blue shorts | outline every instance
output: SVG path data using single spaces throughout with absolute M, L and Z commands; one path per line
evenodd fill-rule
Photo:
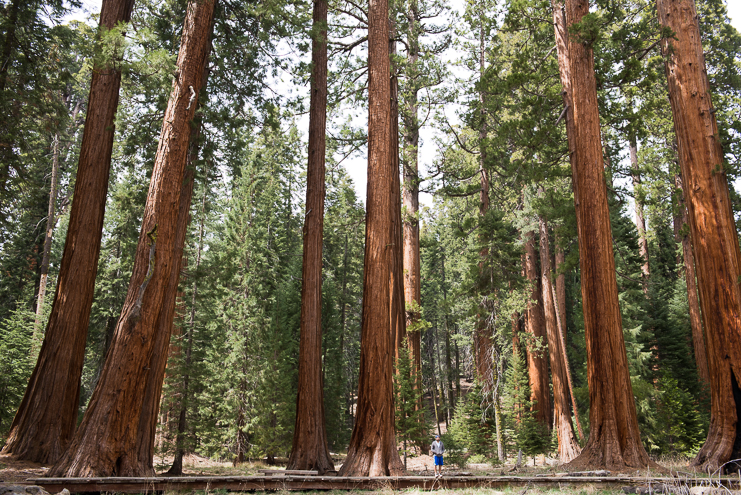
M 443 460 L 443 455 L 435 455 L 434 458 L 434 465 L 437 466 L 442 466 L 444 465 Z

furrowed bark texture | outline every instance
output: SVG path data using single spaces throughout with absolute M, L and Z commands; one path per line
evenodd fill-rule
M 369 81 L 368 172 L 366 215 L 365 259 L 359 381 L 358 388 L 357 413 L 346 460 L 340 471 L 340 476 L 385 476 L 402 474 L 404 469 L 396 448 L 393 400 L 393 370 L 394 344 L 391 323 L 391 267 L 395 262 L 396 251 L 401 249 L 401 245 L 394 246 L 393 223 L 397 213 L 392 210 L 392 194 L 399 197 L 399 188 L 393 189 L 394 175 L 398 176 L 398 168 L 394 169 L 390 154 L 391 85 L 389 51 L 389 12 L 387 0 L 370 0 L 368 16 L 369 25 L 368 50 Z
M 581 454 L 570 463 L 570 467 L 604 468 L 619 471 L 628 468 L 642 468 L 652 464 L 640 440 L 635 406 L 628 368 L 618 296 L 604 169 L 592 48 L 575 36 L 569 38 L 568 55 L 572 89 L 575 142 L 570 143 L 579 246 L 588 376 L 590 395 L 590 436 Z M 577 24 L 589 11 L 589 0 L 566 0 L 567 26 Z
M 541 284 L 539 279 L 537 263 L 537 253 L 535 247 L 535 233 L 531 231 L 525 234 L 526 239 L 524 263 L 525 279 L 532 283 L 532 291 L 529 299 L 526 315 L 525 328 L 530 337 L 526 340 L 526 352 L 529 382 L 531 393 L 530 399 L 533 403 L 531 411 L 535 413 L 536 420 L 550 429 L 552 422 L 552 411 L 550 399 L 548 375 L 548 359 L 545 348 L 547 341 Z M 535 339 L 541 343 L 542 349 L 538 350 L 534 343 Z
M 420 242 L 419 223 L 419 185 L 418 162 L 419 131 L 417 83 L 414 79 L 419 55 L 418 6 L 416 0 L 408 4 L 407 16 L 408 30 L 407 36 L 408 64 L 411 70 L 406 106 L 402 114 L 404 126 L 403 141 L 403 182 L 402 195 L 404 215 L 403 220 L 403 255 L 404 295 L 405 305 L 414 306 L 413 311 L 405 307 L 406 323 L 407 328 L 420 320 L 421 296 Z M 415 377 L 421 377 L 421 331 L 413 331 L 408 336 L 413 355 Z M 422 407 L 421 394 L 418 407 Z M 415 380 L 415 388 L 419 387 Z
M 190 212 L 194 183 L 196 161 L 198 157 L 201 126 L 200 119 L 196 118 L 190 129 L 186 166 L 180 198 L 175 239 L 172 256 L 174 263 L 166 290 L 161 311 L 156 324 L 157 328 L 153 353 L 150 363 L 144 400 L 140 417 L 137 440 L 139 472 L 150 472 L 154 474 L 153 457 L 158 415 L 170 346 L 170 339 L 174 329 L 174 318 L 182 268 L 185 239 L 190 221 Z M 209 73 L 208 62 L 212 45 L 208 43 L 199 92 L 206 87 Z M 196 109 L 202 108 L 201 102 L 197 102 Z M 212 26 L 209 30 L 209 37 L 212 30 Z
M 555 302 L 553 297 L 554 289 L 551 278 L 552 272 L 550 250 L 548 239 L 548 226 L 544 216 L 539 216 L 541 274 L 542 290 L 551 372 L 553 387 L 553 406 L 554 420 L 558 441 L 559 460 L 565 463 L 575 459 L 581 450 L 575 437 L 570 415 L 567 365 L 561 344 L 559 330 L 557 322 L 558 317 Z
M 313 11 L 314 38 L 312 43 L 312 74 L 310 104 L 309 141 L 307 175 L 306 210 L 303 232 L 302 298 L 297 405 L 293 443 L 287 469 L 316 470 L 321 474 L 335 469 L 330 456 L 325 426 L 322 365 L 322 268 L 323 228 L 325 193 L 326 112 L 327 100 L 327 0 L 315 0 Z
M 158 323 L 173 267 L 179 206 L 187 156 L 191 122 L 197 105 L 196 88 L 200 88 L 207 51 L 214 4 L 213 0 L 193 0 L 188 4 L 178 59 L 178 79 L 174 82 L 164 120 L 147 199 L 135 262 L 128 293 L 105 364 L 83 420 L 68 449 L 49 472 L 50 476 L 86 477 L 93 476 L 141 476 L 137 448 L 139 423 L 145 398 L 147 377 L 159 327 Z
M 76 426 L 82 368 L 101 240 L 114 134 L 114 119 L 118 103 L 121 74 L 111 66 L 96 64 L 93 70 L 85 123 L 67 235 L 53 304 L 41 350 L 22 402 L 11 426 L 10 434 L 2 452 L 20 459 L 47 464 L 56 463 L 72 438 Z M 130 19 L 134 0 L 103 0 L 99 30 L 104 31 Z
M 741 381 L 741 289 L 738 284 L 741 273 L 741 256 L 730 202 L 722 152 L 709 87 L 694 0 L 657 0 L 659 22 L 673 31 L 674 35 L 662 41 L 681 170 L 695 259 L 702 317 L 705 330 L 711 397 L 711 419 L 707 439 L 692 464 L 706 471 L 714 471 L 728 460 L 739 457 L 739 445 L 737 428 L 739 405 L 734 399 L 734 390 L 739 394 L 738 385 Z
M 677 240 L 682 246 L 682 259 L 687 290 L 688 305 L 694 353 L 699 380 L 703 387 L 709 387 L 710 381 L 706 348 L 697 289 L 694 254 L 693 254 L 687 209 L 685 203 L 681 177 L 676 174 L 675 183 L 679 197 L 679 218 L 674 220 L 679 224 L 675 230 L 677 234 Z
M 566 324 L 566 297 L 565 274 L 559 269 L 565 261 L 565 255 L 562 247 L 558 246 L 556 247 L 555 266 L 557 272 L 556 281 L 556 287 L 557 300 L 556 302 L 557 312 L 564 329 Z M 564 342 L 565 347 L 566 336 L 562 335 Z
M 395 249 L 390 269 L 389 287 L 390 301 L 390 321 L 392 337 L 395 343 L 394 360 L 398 359 L 403 347 L 402 343 L 407 336 L 406 329 L 404 281 L 403 269 L 404 265 L 403 250 L 403 226 L 401 214 L 400 173 L 400 166 L 398 85 L 397 68 L 390 64 L 390 83 L 389 158 L 390 166 L 393 170 L 390 194 L 390 205 L 392 213 L 391 222 L 391 246 Z M 389 30 L 390 34 L 388 46 L 390 59 L 396 54 L 395 32 L 395 25 L 389 18 Z

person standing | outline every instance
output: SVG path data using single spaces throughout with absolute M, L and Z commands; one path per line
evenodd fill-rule
M 440 435 L 435 435 L 435 439 L 431 445 L 431 450 L 434 457 L 434 469 L 435 477 L 442 477 L 443 459 L 444 447 L 443 443 L 440 439 Z

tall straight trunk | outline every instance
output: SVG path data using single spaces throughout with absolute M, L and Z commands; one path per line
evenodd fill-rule
M 480 303 L 477 325 L 474 336 L 475 359 L 477 379 L 482 385 L 482 391 L 485 397 L 492 392 L 493 386 L 494 373 L 492 359 L 492 339 L 491 330 L 486 322 L 486 308 Z M 486 142 L 488 135 L 486 104 L 486 96 L 483 89 L 480 89 L 478 94 L 480 107 L 479 112 L 480 123 L 479 138 L 480 196 L 479 215 L 482 222 L 490 207 L 489 192 L 489 178 L 486 169 Z M 479 39 L 479 79 L 483 80 L 485 73 L 485 57 L 486 39 L 483 21 L 480 20 Z M 482 248 L 479 254 L 481 259 L 478 269 L 483 270 L 486 264 L 485 260 L 489 255 L 488 248 Z
M 368 78 L 369 110 L 368 139 L 368 174 L 366 208 L 366 225 L 360 359 L 358 387 L 357 413 L 346 460 L 338 474 L 345 476 L 381 476 L 402 474 L 404 469 L 396 447 L 393 398 L 393 370 L 394 344 L 391 311 L 393 293 L 391 266 L 395 265 L 401 245 L 395 243 L 394 222 L 401 211 L 393 211 L 394 197 L 399 197 L 399 188 L 394 189 L 394 176 L 398 177 L 398 169 L 391 158 L 391 87 L 389 45 L 389 9 L 387 0 L 371 0 L 368 11 Z
M 199 142 L 202 126 L 199 115 L 197 114 L 191 126 L 183 185 L 180 194 L 179 208 L 172 257 L 174 263 L 165 292 L 161 312 L 156 322 L 157 327 L 154 348 L 150 362 L 145 394 L 139 422 L 137 437 L 139 472 L 154 472 L 153 457 L 158 415 L 168 356 L 169 346 L 174 326 L 174 318 L 182 265 L 185 240 L 190 219 L 190 209 L 193 191 L 196 165 L 200 148 Z M 209 41 L 203 66 L 200 86 L 198 92 L 203 91 L 207 84 L 209 72 L 208 61 L 212 46 Z M 197 110 L 202 107 L 201 101 L 195 104 Z M 204 177 L 208 177 L 208 168 L 205 169 Z M 209 37 L 213 28 L 208 28 Z
M 562 327 L 562 336 L 565 343 L 566 340 L 565 330 L 566 320 L 566 294 L 565 273 L 560 269 L 565 262 L 565 253 L 564 255 L 563 247 L 557 244 L 556 246 L 555 265 L 556 272 L 557 272 L 555 285 L 557 297 L 556 304 L 557 313 L 560 319 Z
M 673 35 L 662 40 L 671 105 L 678 144 L 679 158 L 693 244 L 708 361 L 711 396 L 711 417 L 707 440 L 692 463 L 705 471 L 714 471 L 730 459 L 739 457 L 741 453 L 741 438 L 737 426 L 741 405 L 734 397 L 740 395 L 741 371 L 741 318 L 741 289 L 738 282 L 741 275 L 741 255 L 732 212 L 724 166 L 724 157 L 718 137 L 717 125 L 711 99 L 694 0 L 657 0 L 659 22 L 673 31 Z
M 648 245 L 644 213 L 644 207 L 642 198 L 640 197 L 641 175 L 638 163 L 638 148 L 637 139 L 635 133 L 631 132 L 629 139 L 629 152 L 631 167 L 631 175 L 634 193 L 634 199 L 635 221 L 638 233 L 639 253 L 643 261 L 641 268 L 642 272 L 642 283 L 644 294 L 648 294 L 648 283 L 650 271 Z
M 417 82 L 413 75 L 408 75 L 408 86 L 404 111 L 401 113 L 403 120 L 403 166 L 402 204 L 404 212 L 403 221 L 403 263 L 406 327 L 410 328 L 421 319 L 421 279 L 420 256 L 419 211 L 419 183 L 418 160 L 419 131 Z M 419 56 L 418 7 L 416 0 L 411 0 L 408 5 L 407 16 L 408 29 L 407 36 L 407 66 L 411 68 L 411 74 L 415 73 Z M 421 332 L 417 330 L 411 332 L 408 336 L 412 351 L 414 365 L 413 370 L 415 391 L 419 388 L 419 380 L 421 376 Z M 421 393 L 417 409 L 422 409 Z
M 397 67 L 390 63 L 390 82 L 389 155 L 390 166 L 393 170 L 392 178 L 390 202 L 392 214 L 391 221 L 391 242 L 395 249 L 390 271 L 390 322 L 392 334 L 395 344 L 395 357 L 397 361 L 403 348 L 403 341 L 407 337 L 406 330 L 404 278 L 403 225 L 401 214 L 400 154 L 399 137 L 399 108 Z M 389 40 L 388 45 L 390 60 L 396 55 L 395 26 L 393 20 L 389 17 Z
M 695 263 L 688 222 L 688 215 L 685 203 L 681 177 L 676 174 L 674 180 L 679 198 L 679 214 L 675 221 L 675 231 L 677 235 L 677 240 L 682 246 L 682 259 L 684 266 L 684 272 L 687 291 L 689 314 L 695 360 L 699 379 L 703 388 L 710 386 L 710 381 L 707 352 L 705 344 L 696 280 Z
M 557 246 L 557 252 L 555 257 L 556 269 L 559 273 L 556 279 L 556 287 L 551 287 L 553 297 L 556 308 L 556 319 L 558 330 L 559 341 L 564 364 L 574 419 L 580 439 L 585 439 L 579 416 L 578 408 L 575 397 L 566 344 L 565 295 L 565 274 L 560 272 L 559 268 L 565 261 L 563 251 L 561 247 Z M 559 280 L 561 285 L 559 288 Z
M 20 407 L 14 419 L 8 439 L 2 452 L 24 460 L 48 464 L 56 462 L 70 442 L 76 426 L 82 368 L 101 240 L 114 134 L 114 119 L 118 103 L 121 75 L 114 62 L 109 65 L 94 65 L 67 236 L 61 262 L 56 291 L 41 350 Z M 104 0 L 100 16 L 98 44 L 103 33 L 117 24 L 129 21 L 135 0 Z
M 580 448 L 574 434 L 569 407 L 569 397 L 567 369 L 567 365 L 561 344 L 557 320 L 558 318 L 554 297 L 554 288 L 552 282 L 552 276 L 548 226 L 546 220 L 543 216 L 539 217 L 541 275 L 543 300 L 553 389 L 553 404 L 554 422 L 558 440 L 558 451 L 560 461 L 566 463 L 574 459 L 580 453 Z
M 52 163 L 51 184 L 49 198 L 48 211 L 46 224 L 44 245 L 40 270 L 40 279 L 37 300 L 36 314 L 34 326 L 34 335 L 38 331 L 43 315 L 43 309 L 46 291 L 54 226 L 56 222 L 56 208 L 59 168 L 60 144 L 59 145 L 60 136 L 58 131 L 54 136 L 52 144 Z
M 453 385 L 454 381 L 454 374 L 458 371 L 453 368 L 451 356 L 451 326 L 448 317 L 447 294 L 445 267 L 445 253 L 441 250 L 441 272 L 443 299 L 444 311 L 444 321 L 446 336 L 446 363 L 449 399 L 449 416 L 451 421 L 456 405 L 456 396 Z
M 592 48 L 574 36 L 570 36 L 568 53 L 573 103 L 574 140 L 570 144 L 579 247 L 583 307 L 587 356 L 587 371 L 590 394 L 590 437 L 582 452 L 570 465 L 575 466 L 603 467 L 616 470 L 645 467 L 652 463 L 641 443 L 633 394 L 630 380 L 619 305 L 605 177 Z M 567 25 L 571 26 L 580 22 L 589 11 L 589 0 L 566 0 Z
M 186 339 L 185 372 L 183 377 L 181 401 L 177 427 L 176 450 L 171 468 L 167 471 L 167 475 L 182 475 L 182 463 L 185 452 L 185 435 L 187 424 L 187 413 L 189 405 L 190 389 L 190 366 L 192 362 L 192 355 L 195 327 L 195 319 L 198 294 L 198 283 L 195 279 L 192 284 L 192 292 L 189 318 Z M 203 250 L 203 242 L 205 226 L 206 208 L 206 201 L 208 188 L 204 187 L 201 202 L 201 210 L 198 238 L 198 243 L 194 271 L 197 272 L 200 266 Z M 191 146 L 196 143 L 199 136 L 191 136 Z M 203 176 L 208 177 L 208 170 Z M 197 128 L 200 135 L 200 124 Z
M 530 344 L 526 346 L 528 373 L 531 395 L 530 399 L 533 403 L 531 411 L 535 413 L 536 420 L 543 425 L 550 428 L 552 424 L 552 411 L 550 399 L 548 375 L 548 359 L 544 350 L 547 340 L 541 283 L 539 279 L 535 243 L 535 232 L 531 231 L 525 234 L 526 242 L 525 246 L 524 267 L 525 277 L 532 285 L 532 289 L 527 306 L 526 321 L 526 331 L 529 335 Z M 540 350 L 533 345 L 535 340 L 539 341 L 542 346 Z
M 161 315 L 172 269 L 179 261 L 172 257 L 177 250 L 176 240 L 177 222 L 187 158 L 190 127 L 197 105 L 197 93 L 194 88 L 200 88 L 208 50 L 214 4 L 214 0 L 191 0 L 188 4 L 178 58 L 178 77 L 174 82 L 163 125 L 148 194 L 134 266 L 128 292 L 101 375 L 82 422 L 69 447 L 49 473 L 53 476 L 133 476 L 148 474 L 149 470 L 142 466 L 138 449 L 139 425 L 145 400 L 150 365 L 157 335 L 161 330 Z
M 325 426 L 322 369 L 322 318 L 321 314 L 322 294 L 322 249 L 325 191 L 326 114 L 327 100 L 327 0 L 315 0 L 313 14 L 312 73 L 310 104 L 306 204 L 306 212 L 303 230 L 303 254 L 298 389 L 295 426 L 292 449 L 286 469 L 317 470 L 321 474 L 335 469 L 330 456 Z

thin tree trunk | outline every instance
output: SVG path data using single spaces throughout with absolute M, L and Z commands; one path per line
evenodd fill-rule
M 592 48 L 574 36 L 570 36 L 567 54 L 573 102 L 574 139 L 570 139 L 569 146 L 572 151 L 572 173 L 579 245 L 583 308 L 587 354 L 587 370 L 590 395 L 590 437 L 581 454 L 570 463 L 570 467 L 587 466 L 618 470 L 654 466 L 641 443 L 622 329 L 604 169 Z M 589 11 L 589 0 L 566 0 L 567 27 L 579 23 Z M 559 66 L 567 58 L 559 50 Z
M 400 217 L 400 211 L 393 211 L 393 197 L 399 197 L 399 188 L 394 189 L 394 176 L 398 177 L 398 169 L 391 158 L 391 87 L 389 49 L 389 10 L 387 0 L 379 0 L 369 3 L 368 22 L 368 75 L 369 113 L 368 136 L 368 178 L 367 187 L 363 303 L 357 413 L 346 460 L 340 471 L 340 476 L 381 476 L 402 474 L 404 469 L 396 447 L 393 399 L 393 370 L 394 344 L 391 312 L 393 293 L 391 268 L 396 262 L 402 244 L 395 244 L 394 221 Z
M 480 304 L 477 325 L 474 336 L 475 360 L 476 365 L 477 379 L 482 386 L 483 397 L 488 397 L 493 388 L 492 340 L 491 330 L 486 323 L 486 309 Z M 480 107 L 479 112 L 480 123 L 479 142 L 480 191 L 479 214 L 481 221 L 488 211 L 490 203 L 489 196 L 489 179 L 486 167 L 486 142 L 488 135 L 486 104 L 486 96 L 483 89 L 480 89 L 478 94 Z M 479 33 L 479 79 L 483 80 L 485 73 L 485 60 L 486 40 L 483 20 L 480 20 Z M 488 248 L 483 248 L 480 252 L 479 270 L 484 270 L 485 260 L 489 255 Z
M 529 335 L 530 342 L 526 347 L 529 383 L 531 392 L 530 399 L 533 403 L 531 409 L 539 423 L 549 428 L 552 424 L 552 409 L 550 399 L 548 375 L 548 360 L 545 350 L 547 339 L 541 284 L 538 273 L 537 256 L 535 245 L 535 231 L 525 233 L 526 242 L 525 247 L 525 277 L 532 285 L 532 290 L 528 302 L 526 318 L 526 331 Z M 534 345 L 535 340 L 540 341 L 541 349 L 537 349 Z
M 392 245 L 396 247 L 390 271 L 390 317 L 391 321 L 392 337 L 395 343 L 395 360 L 399 359 L 399 354 L 403 349 L 403 340 L 407 338 L 406 329 L 404 280 L 403 225 L 401 214 L 401 186 L 400 182 L 399 113 L 398 84 L 397 67 L 391 63 L 390 84 L 391 101 L 390 99 L 389 160 L 393 169 L 390 200 L 392 215 L 391 233 Z M 395 30 L 395 23 L 389 18 L 389 30 L 390 34 L 388 44 L 390 60 L 396 55 Z
M 53 304 L 40 353 L 20 407 L 14 419 L 8 439 L 2 452 L 20 459 L 47 464 L 56 462 L 70 442 L 76 426 L 82 368 L 100 248 L 114 134 L 114 119 L 118 103 L 121 75 L 112 61 L 110 66 L 94 65 L 67 236 Z M 103 0 L 98 38 L 107 30 L 122 22 L 129 22 L 134 0 Z
M 681 178 L 679 175 L 675 175 L 675 184 L 679 197 L 679 207 L 680 213 L 679 218 L 674 220 L 679 224 L 675 229 L 678 235 L 677 241 L 681 242 L 682 248 L 682 257 L 687 293 L 689 313 L 694 353 L 698 375 L 701 385 L 705 388 L 710 387 L 710 377 L 708 367 L 708 360 L 704 337 L 696 282 L 695 263 L 691 240 L 691 235 L 689 230 L 687 209 L 685 204 Z
M 403 166 L 402 204 L 404 213 L 403 220 L 403 262 L 406 327 L 410 328 L 421 320 L 421 280 L 420 257 L 418 154 L 419 134 L 417 81 L 414 76 L 419 57 L 418 9 L 417 0 L 410 0 L 406 14 L 408 27 L 407 36 L 407 67 L 412 67 L 407 76 L 407 91 L 405 101 L 406 105 L 402 113 L 403 127 Z M 413 356 L 413 377 L 414 389 L 418 391 L 421 372 L 421 333 L 418 329 L 408 334 Z M 416 408 L 420 410 L 423 406 L 420 393 Z
M 564 463 L 572 461 L 579 454 L 580 448 L 574 434 L 569 407 L 567 365 L 560 339 L 558 327 L 558 317 L 553 296 L 554 290 L 552 282 L 551 263 L 548 226 L 542 214 L 539 218 L 540 242 L 540 254 L 542 290 L 553 389 L 554 422 L 558 440 L 558 451 L 560 461 Z
M 638 233 L 639 253 L 643 261 L 641 268 L 642 272 L 642 284 L 644 294 L 648 294 L 648 284 L 650 273 L 649 256 L 644 213 L 644 207 L 642 199 L 640 196 L 641 178 L 641 174 L 638 165 L 638 148 L 636 135 L 633 131 L 630 136 L 629 149 L 631 168 L 631 175 L 634 193 L 634 198 L 635 220 Z
M 41 275 L 40 280 L 37 301 L 36 314 L 34 326 L 34 334 L 37 334 L 43 315 L 43 309 L 45 297 L 50 260 L 53 233 L 56 220 L 56 206 L 59 168 L 60 143 L 59 142 L 60 137 L 58 131 L 54 136 L 52 146 L 52 164 L 51 183 L 49 199 L 45 238 L 41 265 L 40 270 Z
M 183 378 L 183 388 L 177 427 L 176 448 L 173 463 L 167 474 L 172 475 L 182 475 L 182 461 L 185 454 L 184 442 L 187 423 L 187 412 L 189 405 L 190 366 L 192 361 L 192 352 L 195 328 L 195 318 L 198 293 L 198 281 L 194 280 L 192 286 L 192 292 L 190 313 L 186 338 L 185 372 Z M 194 271 L 197 272 L 200 266 L 202 255 L 206 213 L 206 202 L 208 190 L 204 183 L 204 188 L 201 200 L 201 211 L 198 238 L 198 244 Z M 201 126 L 198 124 L 196 134 L 191 136 L 191 150 L 199 149 L 195 144 L 199 139 Z M 189 154 L 189 169 L 186 174 L 190 173 L 190 167 L 194 166 L 197 152 Z M 193 177 L 190 177 L 190 188 L 192 197 Z M 207 69 L 204 75 L 204 89 L 206 85 Z M 207 180 L 208 175 L 208 167 L 203 176 Z M 184 206 L 181 202 L 181 212 Z M 189 210 L 190 201 L 187 201 Z
M 678 143 L 679 159 L 694 251 L 708 362 L 711 396 L 711 417 L 707 440 L 692 463 L 704 471 L 715 471 L 730 459 L 737 459 L 741 453 L 741 436 L 737 427 L 741 406 L 734 396 L 741 393 L 738 385 L 741 381 L 741 323 L 741 288 L 738 283 L 741 276 L 741 255 L 730 202 L 727 179 L 710 92 L 694 0 L 657 0 L 659 22 L 674 34 L 662 40 L 674 125 Z
M 296 417 L 292 449 L 286 469 L 316 470 L 321 474 L 335 469 L 330 456 L 325 426 L 323 383 L 322 376 L 322 272 L 323 230 L 325 191 L 325 157 L 327 90 L 327 0 L 315 0 L 313 18 L 312 65 L 312 78 L 310 102 L 309 143 L 307 174 L 306 209 L 303 231 L 303 256 L 301 306 L 301 323 Z
M 138 449 L 139 425 L 145 400 L 148 376 L 163 307 L 172 269 L 178 262 L 173 256 L 177 249 L 176 240 L 178 213 L 186 165 L 191 122 L 197 106 L 197 93 L 194 88 L 200 88 L 208 50 L 214 0 L 191 0 L 188 4 L 177 64 L 179 76 L 174 82 L 164 121 L 153 171 L 129 290 L 102 373 L 81 424 L 68 449 L 51 470 L 51 476 L 135 476 L 144 474 Z
M 557 244 L 556 249 L 555 262 L 555 266 L 557 274 L 556 279 L 556 292 L 557 296 L 556 301 L 557 314 L 560 319 L 561 331 L 564 342 L 566 341 L 566 294 L 565 273 L 560 269 L 565 262 L 565 255 L 563 249 L 563 247 Z
M 579 417 L 578 408 L 575 398 L 572 379 L 567 351 L 565 337 L 565 330 L 563 320 L 557 310 L 556 313 L 556 318 L 558 330 L 559 342 L 561 349 L 568 384 L 569 394 L 571 398 L 572 408 L 580 439 L 585 439 L 584 434 Z M 560 301 L 557 295 L 556 289 L 552 285 L 553 296 L 556 308 L 560 302 Z

